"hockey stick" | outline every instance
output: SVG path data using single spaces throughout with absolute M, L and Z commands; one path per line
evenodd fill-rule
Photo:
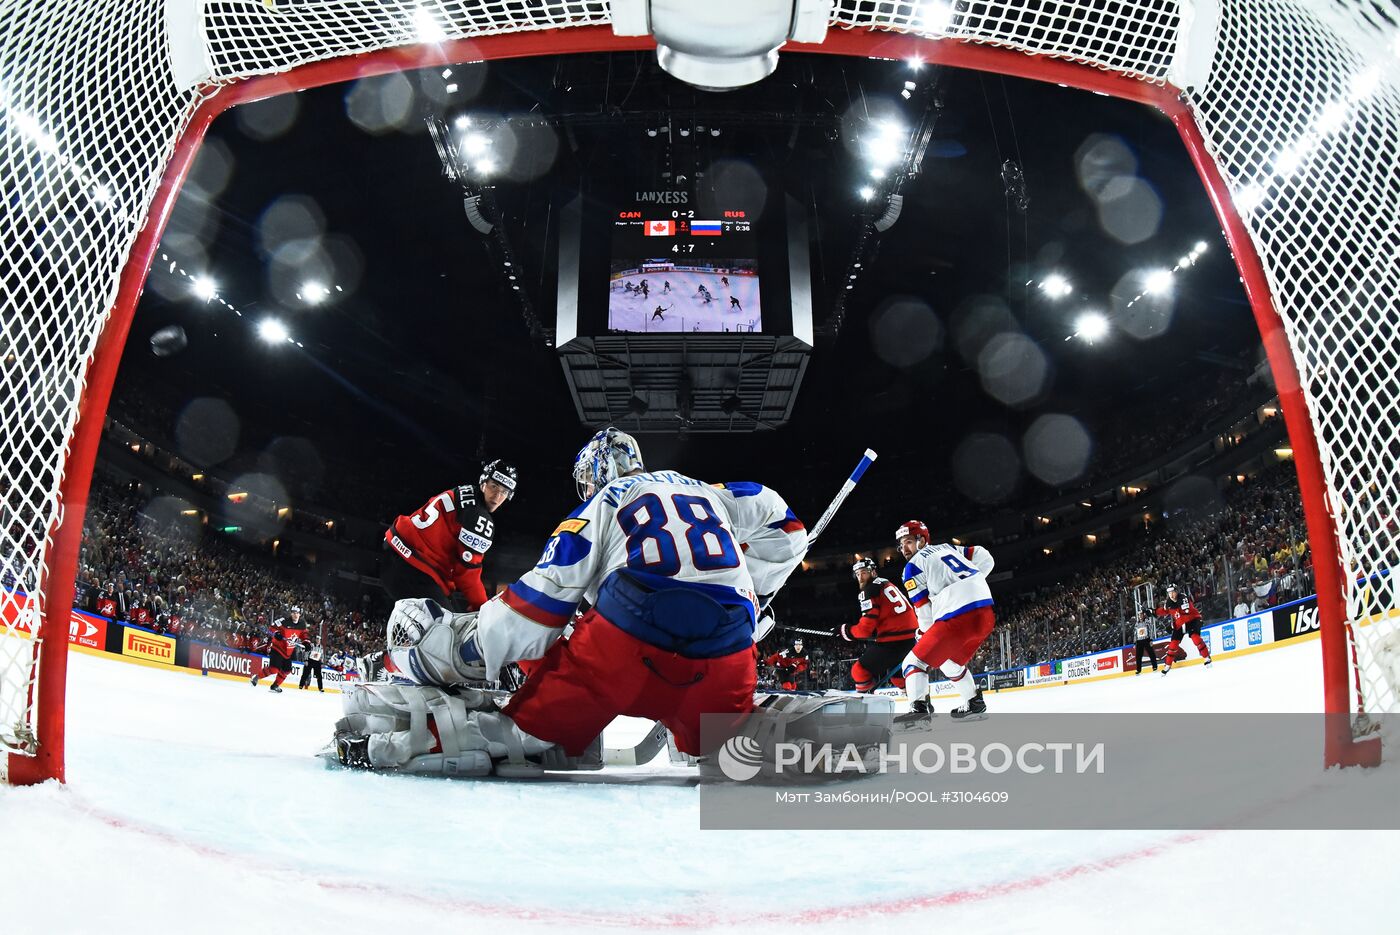
M 878 456 L 872 449 L 866 449 L 860 461 L 808 535 L 807 546 L 808 553 L 817 539 L 829 524 L 840 507 Z

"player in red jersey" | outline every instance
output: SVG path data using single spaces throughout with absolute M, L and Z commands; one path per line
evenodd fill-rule
M 1167 674 L 1175 662 L 1186 659 L 1185 651 L 1180 646 L 1183 633 L 1189 634 L 1207 668 L 1212 664 L 1211 652 L 1200 634 L 1202 619 L 1200 613 L 1189 596 L 1183 592 L 1174 584 L 1167 584 L 1167 605 L 1156 610 L 1156 615 L 1171 618 L 1173 626 L 1172 635 L 1165 654 L 1165 665 L 1161 674 Z
M 791 648 L 786 648 L 767 656 L 763 662 L 776 669 L 780 685 L 784 690 L 793 691 L 799 688 L 802 675 L 809 667 L 809 660 L 804 651 L 802 638 L 796 638 Z
M 292 668 L 292 655 L 296 646 L 305 634 L 305 627 L 301 620 L 301 607 L 292 606 L 286 618 L 275 618 L 269 632 L 271 640 L 268 659 L 250 679 L 250 683 L 256 688 L 261 677 L 276 672 L 275 679 L 269 691 L 279 693 L 283 690 L 280 686 L 290 673 Z
M 860 604 L 862 615 L 855 624 L 842 624 L 840 634 L 846 641 L 867 640 L 872 641 L 851 668 L 851 674 L 858 692 L 871 692 L 889 677 L 889 681 L 898 688 L 904 688 L 904 681 L 899 672 L 902 660 L 913 649 L 918 626 L 917 615 L 900 587 L 878 575 L 876 564 L 871 558 L 858 558 L 852 568 L 853 575 L 860 586 Z
M 477 486 L 465 484 L 435 496 L 417 512 L 398 517 L 385 534 L 386 547 L 397 556 L 386 559 L 380 581 L 391 599 L 428 598 L 458 611 L 475 611 L 489 598 L 481 581 L 483 557 L 491 546 L 495 526 L 490 516 L 514 495 L 517 483 L 516 467 L 496 459 L 484 466 Z

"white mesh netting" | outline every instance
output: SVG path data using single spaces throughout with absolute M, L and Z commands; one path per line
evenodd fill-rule
M 1393 711 L 1400 703 L 1377 647 L 1391 638 L 1400 499 L 1397 454 L 1400 265 L 1395 218 L 1400 160 L 1394 8 L 1365 0 L 1223 0 L 1210 79 L 1186 95 L 1262 257 L 1300 371 L 1319 441 L 1346 568 L 1363 582 L 1347 593 L 1359 645 L 1362 692 L 1368 708 Z M 33 643 L 16 633 L 15 620 L 42 578 L 46 537 L 59 513 L 58 484 L 87 362 L 116 295 L 118 277 L 150 208 L 158 181 L 202 94 L 177 88 L 169 58 L 165 0 L 89 0 L 83 4 L 3 2 L 0 20 L 0 230 L 0 362 L 0 579 L 0 744 L 14 748 L 35 717 L 28 699 Z M 607 24 L 608 4 L 575 0 L 463 0 L 415 3 L 360 0 L 211 0 L 203 5 L 204 56 L 217 84 L 381 48 L 552 27 Z M 1170 75 L 1184 3 L 1173 0 L 933 0 L 837 0 L 832 21 L 837 27 L 908 31 L 1062 58 L 1160 84 Z

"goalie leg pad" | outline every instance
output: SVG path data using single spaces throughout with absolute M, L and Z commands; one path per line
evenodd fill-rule
M 494 699 L 490 693 L 476 690 L 449 692 L 433 687 L 378 683 L 357 687 L 342 698 L 346 715 L 336 723 L 336 736 L 355 735 L 368 737 L 368 758 L 372 768 L 405 772 L 470 776 L 489 775 L 492 770 L 491 744 L 477 725 L 479 719 L 496 717 Z

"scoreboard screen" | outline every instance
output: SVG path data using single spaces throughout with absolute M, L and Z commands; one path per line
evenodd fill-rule
M 694 209 L 656 205 L 616 211 L 613 222 L 608 283 L 607 328 L 615 332 L 659 333 L 672 332 L 759 332 L 763 329 L 759 273 L 760 250 L 752 212 L 741 209 L 712 210 L 709 215 Z

